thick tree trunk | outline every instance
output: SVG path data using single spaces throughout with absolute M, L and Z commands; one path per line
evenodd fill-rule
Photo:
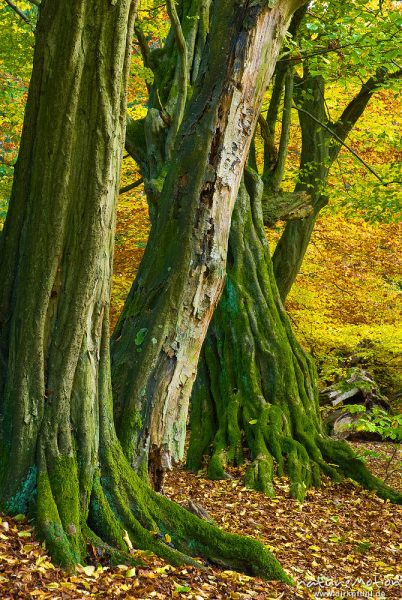
M 86 559 L 88 541 L 98 556 L 108 555 L 121 562 L 129 560 L 127 534 L 137 548 L 152 550 L 174 563 L 196 563 L 189 555 L 204 556 L 225 565 L 267 577 L 287 578 L 275 559 L 256 541 L 226 534 L 150 490 L 132 470 L 123 453 L 114 429 L 111 387 L 108 319 L 116 192 L 125 130 L 126 87 L 135 3 L 130 0 L 105 1 L 82 0 L 73 5 L 60 0 L 42 0 L 31 84 L 9 214 L 0 241 L 0 341 L 1 363 L 0 412 L 0 508 L 14 514 L 31 510 L 54 561 L 70 568 Z M 169 547 L 160 540 L 167 531 L 173 540 Z
M 113 336 L 112 349 L 113 388 L 115 396 L 117 429 L 125 452 L 137 471 L 146 470 L 149 451 L 155 466 L 150 470 L 162 473 L 172 459 L 177 460 L 183 457 L 188 403 L 203 339 L 223 286 L 230 219 L 252 136 L 265 90 L 274 68 L 278 52 L 291 15 L 300 2 L 233 2 L 228 0 L 213 3 L 209 36 L 194 91 L 180 131 L 161 195 L 157 220 L 153 227 L 139 272 Z
M 273 495 L 272 480 L 275 472 L 279 475 L 288 474 L 291 484 L 291 494 L 302 501 L 308 487 L 319 484 L 321 471 L 338 480 L 344 473 L 383 495 L 401 503 L 402 497 L 371 475 L 346 444 L 332 441 L 325 436 L 321 425 L 317 394 L 315 370 L 312 361 L 297 342 L 282 304 L 275 281 L 268 245 L 263 226 L 261 206 L 262 183 L 255 172 L 247 171 L 234 209 L 229 244 L 226 286 L 211 323 L 202 351 L 197 378 L 193 390 L 191 408 L 191 435 L 187 458 L 187 468 L 196 471 L 202 467 L 206 455 L 209 476 L 214 479 L 224 478 L 226 464 L 238 465 L 248 460 L 246 479 L 247 486 Z

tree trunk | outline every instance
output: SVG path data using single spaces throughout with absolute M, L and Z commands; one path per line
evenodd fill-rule
M 125 452 L 137 471 L 146 472 L 149 452 L 153 463 L 152 472 L 162 474 L 171 461 L 181 459 L 183 455 L 189 397 L 195 376 L 201 346 L 223 285 L 231 214 L 263 96 L 275 65 L 277 55 L 291 15 L 300 2 L 233 2 L 228 0 L 213 3 L 210 30 L 195 88 L 179 133 L 159 203 L 158 212 L 137 277 L 113 336 L 112 349 L 113 388 L 115 397 L 117 430 Z
M 123 453 L 114 429 L 111 387 L 108 320 L 116 193 L 125 129 L 126 88 L 135 4 L 128 0 L 82 0 L 73 5 L 59 0 L 43 0 L 40 10 L 32 78 L 9 213 L 0 240 L 0 333 L 1 371 L 0 406 L 0 508 L 14 514 L 31 510 L 54 561 L 70 568 L 86 559 L 88 542 L 97 556 L 109 556 L 120 562 L 129 560 L 127 534 L 137 548 L 152 550 L 175 564 L 196 563 L 189 555 L 204 556 L 225 565 L 267 577 L 287 578 L 276 561 L 258 542 L 226 534 L 150 490 L 132 470 Z M 163 544 L 163 533 L 170 533 L 172 544 Z
M 285 301 L 300 270 L 319 213 L 328 201 L 326 186 L 329 171 L 337 157 L 344 141 L 363 113 L 373 94 L 386 77 L 386 71 L 382 70 L 362 84 L 361 88 L 346 106 L 337 122 L 332 124 L 327 119 L 325 99 L 325 83 L 322 76 L 309 74 L 308 65 L 305 65 L 303 79 L 298 81 L 296 98 L 299 108 L 299 119 L 302 135 L 302 147 L 300 167 L 300 179 L 295 189 L 296 192 L 304 191 L 309 193 L 314 210 L 305 218 L 288 222 L 273 254 L 273 263 L 276 280 L 282 301 Z
M 302 147 L 300 165 L 300 179 L 294 191 L 299 192 L 303 191 L 309 193 L 313 209 L 312 213 L 303 219 L 288 222 L 274 252 L 273 259 L 273 265 L 276 281 L 282 301 L 284 302 L 290 290 L 299 271 L 305 255 L 318 214 L 328 201 L 324 191 L 330 164 L 329 154 L 331 138 L 328 132 L 314 121 L 304 112 L 299 112 L 299 117 L 302 135 Z M 303 109 L 313 114 L 315 118 L 325 124 L 326 119 L 324 85 L 322 76 L 309 76 L 306 72 L 303 80 L 299 81 L 298 96 Z M 307 92 L 304 97 L 303 91 Z
M 226 286 L 211 323 L 202 351 L 197 379 L 193 389 L 190 420 L 191 434 L 187 458 L 187 468 L 196 471 L 201 468 L 207 455 L 208 475 L 213 479 L 226 478 L 225 468 L 227 464 L 238 465 L 247 460 L 246 484 L 250 487 L 273 496 L 272 476 L 287 473 L 291 483 L 291 495 L 303 501 L 307 487 L 319 484 L 321 471 L 337 480 L 345 473 L 385 497 L 401 502 L 402 497 L 371 475 L 346 444 L 331 440 L 324 435 L 320 419 L 315 370 L 311 360 L 296 340 L 278 293 L 263 224 L 261 207 L 262 183 L 255 172 L 245 171 L 245 179 L 235 205 L 229 243 Z

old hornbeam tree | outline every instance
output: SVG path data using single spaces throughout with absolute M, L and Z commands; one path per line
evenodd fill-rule
M 251 168 L 247 169 L 234 211 L 229 242 L 226 283 L 222 297 L 214 314 L 202 351 L 191 400 L 190 441 L 187 457 L 187 468 L 196 471 L 207 462 L 208 474 L 213 479 L 227 478 L 226 465 L 239 465 L 247 461 L 246 480 L 248 486 L 273 495 L 273 475 L 288 473 L 291 483 L 291 495 L 303 500 L 307 487 L 320 483 L 320 474 L 324 473 L 336 479 L 347 475 L 384 497 L 400 503 L 402 496 L 372 475 L 347 444 L 326 438 L 321 423 L 318 403 L 315 367 L 296 339 L 281 300 L 281 295 L 297 274 L 318 213 L 327 200 L 323 190 L 330 166 L 339 153 L 340 143 L 331 144 L 331 133 L 316 123 L 326 123 L 323 77 L 310 75 L 306 66 L 303 79 L 297 79 L 302 135 L 301 178 L 293 194 L 280 191 L 285 162 L 290 124 L 290 113 L 294 99 L 294 69 L 285 63 L 278 63 L 267 118 L 260 117 L 259 122 L 264 143 L 264 169 L 261 177 Z M 344 110 L 338 122 L 332 125 L 340 141 L 344 140 L 362 113 L 379 81 L 378 77 L 369 79 Z M 274 272 L 262 221 L 269 225 L 285 216 L 290 219 L 276 251 L 278 267 L 281 255 L 282 269 Z M 280 141 L 278 150 L 273 140 L 283 89 L 284 93 Z M 306 10 L 302 7 L 292 20 L 291 31 L 294 36 Z M 256 159 L 251 155 L 249 164 L 256 166 Z
M 177 12 L 174 2 L 167 2 L 172 28 L 164 49 L 150 53 L 142 39 L 146 64 L 155 71 L 155 84 L 150 97 L 151 107 L 145 120 L 130 124 L 127 147 L 142 168 L 153 220 L 149 241 L 137 276 L 113 335 L 112 344 L 112 377 L 117 431 L 125 453 L 137 471 L 147 470 L 148 460 L 155 482 L 172 459 L 177 460 L 183 457 L 189 399 L 203 340 L 223 286 L 231 215 L 263 97 L 292 14 L 302 2 L 291 0 L 278 2 L 256 1 L 193 1 L 179 3 Z
M 311 212 L 302 219 L 290 219 L 286 226 L 273 253 L 273 262 L 275 277 L 281 298 L 284 303 L 300 270 L 317 219 L 322 208 L 328 203 L 327 180 L 330 170 L 337 159 L 342 146 L 364 112 L 372 96 L 385 82 L 402 76 L 401 69 L 390 73 L 383 69 L 379 69 L 376 74 L 365 81 L 358 92 L 345 107 L 337 122 L 331 122 L 327 115 L 325 89 L 325 81 L 322 75 L 311 75 L 307 60 L 304 64 L 303 75 L 297 79 L 297 91 L 294 95 L 298 112 L 302 142 L 299 180 L 295 188 L 296 195 L 304 191 L 310 196 Z
M 259 542 L 225 533 L 152 491 L 131 469 L 115 433 L 112 402 L 108 319 L 117 180 L 125 132 L 126 87 L 135 5 L 131 0 L 81 0 L 73 3 L 62 0 L 42 0 L 37 30 L 33 69 L 20 150 L 8 216 L 0 238 L 0 507 L 12 514 L 31 511 L 54 561 L 70 568 L 86 559 L 88 542 L 98 555 L 118 558 L 132 546 L 152 550 L 173 563 L 196 562 L 190 556 L 203 556 L 224 565 L 266 577 L 287 578 L 273 556 Z M 222 282 L 226 249 L 225 238 L 246 152 L 268 76 L 272 72 L 278 47 L 296 1 L 281 2 L 271 9 L 269 3 L 220 1 L 213 4 L 211 43 L 204 58 L 203 75 L 176 143 L 171 139 L 172 156 L 177 156 L 161 196 L 160 210 L 173 214 L 166 231 L 155 228 L 137 287 L 142 313 L 135 304 L 133 331 L 140 351 L 139 402 L 159 400 L 165 385 L 176 390 L 177 405 L 185 401 L 187 371 L 184 366 L 183 347 L 195 369 L 199 348 Z M 128 410 L 129 423 L 133 426 L 136 412 Z M 166 532 L 172 537 L 169 545 L 162 543 Z

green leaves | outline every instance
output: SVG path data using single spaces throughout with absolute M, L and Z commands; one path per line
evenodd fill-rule
M 366 408 L 361 405 L 349 405 L 344 407 L 346 411 L 352 414 L 359 413 L 364 413 L 356 423 L 350 427 L 359 431 L 362 431 L 376 433 L 384 440 L 391 440 L 399 442 L 402 442 L 402 414 L 393 415 L 378 407 L 374 407 L 371 412 L 366 412 Z
M 191 587 L 190 586 L 182 585 L 177 585 L 175 589 L 176 592 L 179 593 L 187 593 L 191 591 Z

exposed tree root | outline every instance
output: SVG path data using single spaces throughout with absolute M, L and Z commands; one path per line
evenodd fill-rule
M 77 472 L 74 459 L 56 461 L 48 471 L 40 471 L 38 479 L 36 520 L 39 530 L 54 561 L 72 571 L 77 563 L 84 563 L 88 554 L 87 545 L 91 544 L 99 556 L 107 557 L 113 562 L 135 562 L 129 551 L 127 533 L 134 548 L 151 551 L 174 565 L 190 564 L 202 567 L 199 557 L 218 565 L 268 579 L 290 580 L 272 554 L 255 540 L 227 533 L 194 515 L 185 509 L 153 491 L 132 471 L 119 446 L 116 442 L 102 452 L 101 468 L 95 475 L 87 511 L 83 511 L 78 493 Z

